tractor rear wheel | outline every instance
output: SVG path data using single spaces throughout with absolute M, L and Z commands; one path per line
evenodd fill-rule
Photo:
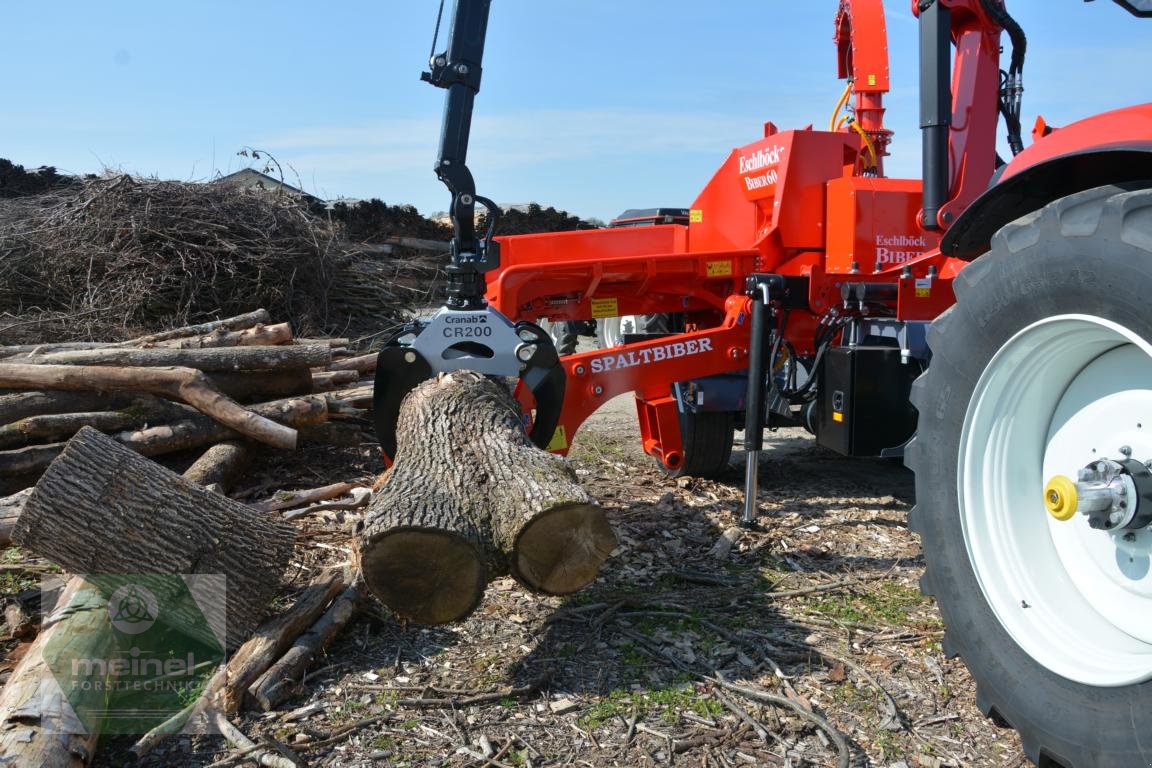
M 907 463 L 916 473 L 917 504 L 908 521 L 922 539 L 926 568 L 921 587 L 936 599 L 947 627 L 943 651 L 963 658 L 977 684 L 977 703 L 985 714 L 1002 719 L 1018 731 L 1027 757 L 1041 765 L 1073 767 L 1152 765 L 1152 742 L 1145 725 L 1152 703 L 1152 531 L 1147 527 L 1092 528 L 1085 513 L 1061 521 L 1046 508 L 1047 483 L 1060 476 L 1077 479 L 1077 470 L 1101 459 L 1152 461 L 1152 189 L 1145 183 L 1098 188 L 1066 197 L 999 230 L 988 253 L 965 268 L 954 282 L 958 303 L 933 322 L 928 339 L 934 355 L 926 373 L 914 384 L 912 398 L 919 411 L 919 433 L 907 450 Z

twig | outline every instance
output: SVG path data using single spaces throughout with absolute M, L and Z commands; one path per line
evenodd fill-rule
M 827 720 L 813 712 L 807 710 L 799 704 L 791 699 L 766 692 L 730 683 L 724 679 L 719 673 L 712 677 L 708 678 L 718 685 L 732 692 L 753 700 L 788 708 L 802 718 L 807 720 L 815 725 L 829 737 L 838 751 L 837 768 L 849 768 L 851 753 L 846 739 L 843 734 L 830 724 Z

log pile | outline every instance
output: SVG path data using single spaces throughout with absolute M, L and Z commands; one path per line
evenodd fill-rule
M 235 472 L 253 446 L 260 444 L 290 450 L 303 440 L 357 444 L 368 394 L 360 376 L 371 376 L 375 356 L 352 357 L 346 339 L 294 339 L 288 323 L 273 324 L 267 310 L 259 311 L 119 342 L 70 342 L 0 347 L 0 486 L 6 494 L 32 484 L 61 452 L 67 440 L 86 426 L 111 435 L 117 442 L 147 457 L 201 448 L 213 453 L 227 451 Z

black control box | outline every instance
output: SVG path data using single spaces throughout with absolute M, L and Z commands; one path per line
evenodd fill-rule
M 827 351 L 820 363 L 816 437 L 819 444 L 845 455 L 858 457 L 881 456 L 884 449 L 898 449 L 915 433 L 917 413 L 909 400 L 911 384 L 921 371 L 920 365 L 914 360 L 907 364 L 902 363 L 900 350 L 893 347 L 857 347 L 834 347 Z M 889 455 L 901 455 L 898 451 Z

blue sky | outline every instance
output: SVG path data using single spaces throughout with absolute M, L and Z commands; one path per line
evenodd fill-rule
M 235 152 L 246 145 L 271 151 L 286 169 L 287 180 L 323 197 L 378 197 L 389 203 L 412 203 L 425 213 L 447 208 L 447 193 L 430 170 L 436 153 L 443 93 L 417 79 L 429 53 L 438 0 L 350 0 L 325 4 L 292 0 L 41 1 L 5 4 L 6 44 L 0 51 L 4 79 L 0 155 L 29 167 L 49 164 L 74 173 L 110 168 L 166 178 L 203 180 L 247 165 Z M 783 128 L 825 124 L 841 88 L 835 76 L 832 30 L 836 0 L 730 0 L 721 2 L 570 0 L 494 0 L 469 162 L 481 193 L 503 203 L 534 201 L 605 220 L 629 206 L 687 206 L 731 148 L 758 139 L 762 122 L 771 119 Z M 1024 115 L 1027 130 L 1039 112 L 1055 125 L 1124 104 L 1152 101 L 1152 20 L 1137 21 L 1106 0 L 1015 0 L 1008 5 L 1029 36 Z M 918 176 L 916 28 L 906 0 L 886 2 L 893 87 L 888 100 L 890 127 L 897 131 L 888 175 Z

